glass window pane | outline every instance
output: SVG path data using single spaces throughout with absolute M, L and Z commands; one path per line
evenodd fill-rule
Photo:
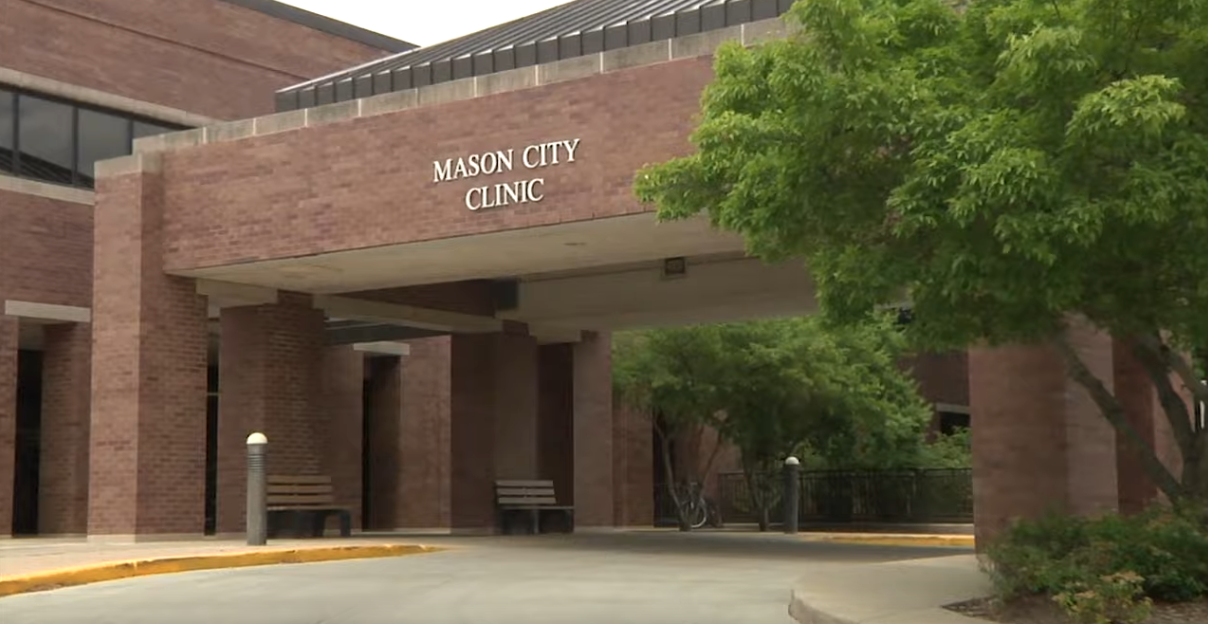
M 176 131 L 176 128 L 146 122 L 134 121 L 134 127 L 133 138 L 137 139 L 160 134 L 172 132 Z
M 94 186 L 94 166 L 96 161 L 130 155 L 130 121 L 125 118 L 86 109 L 79 109 L 79 115 L 77 164 L 80 184 L 87 186 Z
M 58 183 L 70 184 L 72 180 L 72 164 L 73 160 L 72 123 L 73 110 L 71 106 L 27 95 L 19 95 L 18 100 L 19 121 L 18 126 L 20 149 L 20 175 Z
M 0 172 L 12 172 L 13 168 L 14 131 L 15 102 L 14 95 L 11 91 L 0 90 Z

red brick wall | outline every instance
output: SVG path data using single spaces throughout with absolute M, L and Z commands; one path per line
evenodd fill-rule
M 613 447 L 614 463 L 614 521 L 619 526 L 649 526 L 653 524 L 654 509 L 653 496 L 654 487 L 653 454 L 654 437 L 650 417 L 645 413 L 619 405 L 614 405 L 613 423 L 614 429 Z
M 94 258 L 95 291 L 93 311 L 92 398 L 92 425 L 90 441 L 89 533 L 98 535 L 163 534 L 202 534 L 203 526 L 206 422 L 207 338 L 206 306 L 193 281 L 165 275 L 158 260 L 162 247 L 161 188 L 156 174 L 131 174 L 98 180 L 97 243 Z
M 553 480 L 556 494 L 560 504 L 570 504 L 574 500 L 573 419 L 573 344 L 555 344 L 540 346 L 538 375 L 539 397 L 539 418 L 538 439 L 540 472 L 541 478 Z
M 402 454 L 400 473 L 402 481 L 399 493 L 402 503 L 397 506 L 400 522 L 392 527 L 436 528 L 449 526 L 451 405 L 451 337 L 435 337 L 409 341 L 411 354 L 401 359 L 402 396 L 395 417 L 401 417 L 400 434 L 397 442 Z
M 0 0 L 0 66 L 102 91 L 222 119 L 244 118 L 274 111 L 274 90 L 385 55 L 383 51 L 228 3 L 207 0 Z
M 0 538 L 10 535 L 12 531 L 13 507 L 13 487 L 15 462 L 17 387 L 18 327 L 17 319 L 0 314 Z
M 578 527 L 599 527 L 612 526 L 615 521 L 615 504 L 613 391 L 611 377 L 611 334 L 590 332 L 584 334 L 584 340 L 574 345 L 574 402 L 575 522 Z
M 170 179 L 167 200 L 173 240 L 166 246 L 168 266 L 180 269 L 443 238 L 642 212 L 646 210 L 631 193 L 634 173 L 645 164 L 688 153 L 701 90 L 713 76 L 709 58 L 695 58 L 668 62 L 529 89 L 365 118 L 320 127 L 186 149 L 165 154 L 165 175 Z M 433 184 L 433 160 L 573 138 L 581 139 L 575 163 L 534 171 L 519 169 L 509 174 Z M 495 210 L 469 211 L 464 204 L 465 190 L 480 185 L 538 177 L 545 177 L 545 201 Z M 265 226 L 282 221 L 289 214 L 289 230 Z
M 928 403 L 944 403 L 961 406 L 969 406 L 969 380 L 968 352 L 964 350 L 941 353 L 925 353 L 903 358 L 900 364 L 903 369 L 910 370 L 918 383 L 921 394 Z
M 363 388 L 365 356 L 348 346 L 334 346 L 325 348 L 323 368 L 322 403 L 326 428 L 319 441 L 326 441 L 326 453 L 323 464 L 323 472 L 331 476 L 337 504 L 351 506 L 353 527 L 361 527 L 363 415 Z
M 310 306 L 310 297 L 281 292 L 279 304 L 223 309 L 221 322 L 219 430 L 218 439 L 218 531 L 222 533 L 242 530 L 246 501 L 246 437 L 253 432 L 262 432 L 268 437 L 267 474 L 294 475 L 320 475 L 326 453 L 327 426 L 322 407 L 323 358 L 325 349 L 323 312 Z
M 93 206 L 53 200 L 31 195 L 0 191 L 0 300 L 11 299 L 53 304 L 90 307 L 91 301 Z
M 39 479 L 38 532 L 43 535 L 84 534 L 87 528 L 90 412 L 90 382 L 91 324 L 60 324 L 45 326 L 44 331 L 44 344 L 41 428 L 41 449 Z

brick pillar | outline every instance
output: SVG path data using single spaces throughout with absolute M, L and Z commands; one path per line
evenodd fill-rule
M 323 471 L 332 477 L 336 503 L 351 507 L 353 528 L 361 528 L 363 412 L 363 388 L 365 356 L 350 346 L 326 347 L 324 354 L 322 396 L 327 428 L 322 439 L 326 439 L 326 452 Z
M 541 479 L 539 469 L 538 416 L 539 391 L 537 339 L 527 335 L 515 334 L 502 334 L 495 337 L 493 348 L 495 400 L 495 473 L 497 479 Z
M 281 292 L 277 304 L 228 308 L 221 311 L 221 338 L 219 356 L 219 408 L 217 446 L 218 477 L 217 488 L 217 530 L 218 534 L 242 532 L 245 528 L 246 484 L 246 437 L 258 430 L 268 437 L 268 473 L 297 475 L 320 474 L 327 450 L 323 441 L 327 428 L 323 415 L 322 379 L 325 348 L 323 311 L 312 306 L 308 295 Z
M 614 406 L 614 523 L 619 526 L 651 526 L 654 522 L 654 504 L 653 500 L 654 484 L 653 472 L 654 454 L 654 437 L 651 418 L 642 411 L 618 404 Z
M 583 341 L 574 345 L 574 431 L 575 522 L 577 527 L 609 527 L 614 525 L 614 507 L 613 416 L 611 370 L 611 339 L 608 333 L 585 333 Z
M 87 530 L 89 461 L 91 324 L 59 324 L 45 326 L 44 333 L 43 379 L 39 481 L 38 530 L 40 535 L 83 535 Z
M 495 439 L 496 394 L 494 380 L 497 374 L 494 353 L 498 340 L 496 335 L 487 334 L 453 335 L 451 342 L 451 427 L 450 444 L 451 464 L 450 487 L 450 525 L 455 532 L 490 532 L 494 526 Z
M 0 314 L 0 538 L 11 536 L 14 502 L 17 388 L 17 373 L 19 342 L 18 323 L 16 318 Z
M 977 348 L 970 351 L 971 410 L 977 423 L 972 427 L 975 511 L 978 539 L 984 545 L 1015 518 L 1040 516 L 1049 511 L 1084 514 L 1117 509 L 1118 501 L 1115 433 L 1082 387 L 1068 379 L 1061 357 L 1049 346 L 1011 346 L 998 348 Z M 1070 331 L 1069 338 L 1091 370 L 1111 389 L 1114 377 L 1111 339 L 1081 326 Z
M 560 504 L 571 504 L 574 499 L 574 454 L 573 414 L 574 410 L 573 377 L 574 352 L 572 344 L 557 344 L 539 347 L 538 387 L 539 391 L 538 420 L 539 473 L 543 479 L 552 479 Z
M 95 218 L 91 424 L 88 534 L 110 536 L 201 535 L 204 529 L 206 410 L 207 312 L 205 298 L 197 294 L 194 280 L 170 276 L 163 272 L 161 251 L 163 247 L 162 190 L 157 156 L 143 154 L 112 162 L 98 179 Z
M 450 451 L 451 439 L 452 337 L 437 337 L 409 341 L 410 354 L 402 359 L 399 380 L 402 390 L 399 402 L 397 447 L 401 456 L 399 471 L 400 479 L 396 504 L 397 528 L 444 529 L 450 527 Z

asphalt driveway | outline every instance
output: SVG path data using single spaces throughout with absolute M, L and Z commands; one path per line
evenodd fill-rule
M 449 548 L 444 552 L 395 558 L 249 568 L 162 575 L 0 598 L 0 622 L 27 624 L 383 624 L 523 623 L 528 624 L 786 624 L 790 585 L 807 570 L 824 571 L 826 567 L 948 555 L 954 550 L 831 544 L 774 534 L 633 532 L 616 534 L 498 538 L 423 538 L 421 542 Z

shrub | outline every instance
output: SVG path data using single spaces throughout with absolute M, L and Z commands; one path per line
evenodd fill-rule
M 989 570 L 1000 595 L 1005 599 L 1033 595 L 1052 596 L 1072 617 L 1089 624 L 1142 621 L 1147 615 L 1150 601 L 1181 602 L 1208 597 L 1208 533 L 1199 516 L 1179 513 L 1157 506 L 1137 516 L 1107 515 L 1094 519 L 1052 515 L 1038 520 L 1021 522 L 1007 530 L 987 551 L 991 564 Z

